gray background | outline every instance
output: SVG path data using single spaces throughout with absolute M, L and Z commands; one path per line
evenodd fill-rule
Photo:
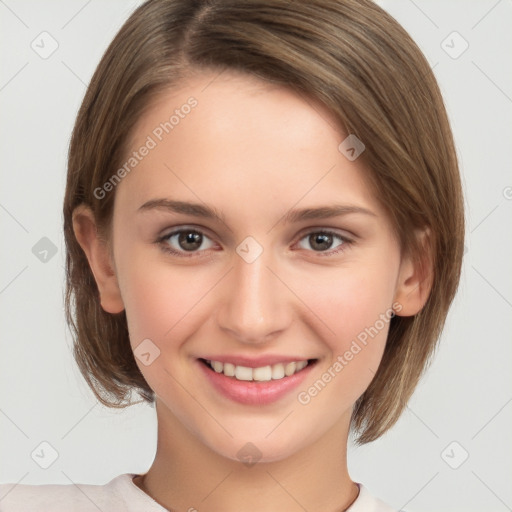
M 43 2 L 0 0 L 1 68 L 0 82 L 1 132 L 0 218 L 1 226 L 0 304 L 1 332 L 0 383 L 0 482 L 104 484 L 122 472 L 146 472 L 153 459 L 156 447 L 155 408 L 139 405 L 118 412 L 99 405 L 83 380 L 71 356 L 71 339 L 63 315 L 64 252 L 61 210 L 66 174 L 66 154 L 74 119 L 89 80 L 106 47 L 138 2 L 85 0 Z M 440 84 L 453 127 L 463 176 L 467 208 L 467 247 L 460 290 L 454 304 L 435 359 L 397 425 L 381 439 L 365 447 L 348 449 L 351 476 L 394 507 L 414 511 L 512 511 L 511 470 L 512 376 L 511 367 L 512 249 L 511 230 L 512 188 L 511 161 L 512 76 L 509 57 L 512 49 L 512 2 L 508 0 L 454 1 L 387 0 L 378 2 L 405 26 L 425 53 Z M 44 59 L 30 45 L 41 44 L 41 37 L 47 38 L 37 51 L 49 51 L 55 39 L 59 48 Z M 51 463 L 52 449 L 39 443 L 48 442 L 59 455 L 47 470 L 39 466 Z M 43 447 L 46 459 L 36 458 Z M 45 30 L 52 36 L 39 36 Z

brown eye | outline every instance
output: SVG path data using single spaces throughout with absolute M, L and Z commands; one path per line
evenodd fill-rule
M 205 234 L 199 231 L 191 229 L 180 229 L 172 232 L 159 238 L 158 240 L 163 250 L 172 254 L 179 256 L 195 256 L 195 255 L 213 247 L 213 244 Z M 206 240 L 210 241 L 210 245 L 203 246 Z
M 325 256 L 335 254 L 345 249 L 345 248 L 352 242 L 340 234 L 330 231 L 325 231 L 312 231 L 308 233 L 301 239 L 301 243 L 305 240 L 309 246 L 309 248 L 302 245 L 301 249 L 311 250 Z M 336 239 L 340 241 L 333 249 L 333 245 Z
M 320 233 L 318 234 L 313 234 L 309 235 L 309 239 L 308 240 L 314 250 L 321 250 L 330 249 L 333 242 L 333 238 L 330 234 Z
M 183 231 L 178 234 L 178 238 L 177 240 L 180 247 L 181 248 L 186 251 L 192 251 L 197 249 L 201 246 L 202 242 L 202 234 L 197 232 L 187 231 Z

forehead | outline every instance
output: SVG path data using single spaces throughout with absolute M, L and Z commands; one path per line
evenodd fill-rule
M 129 199 L 134 206 L 156 197 L 172 196 L 195 201 L 200 200 L 228 209 L 232 205 L 239 213 L 241 204 L 247 214 L 274 205 L 276 211 L 290 208 L 300 201 L 302 207 L 313 201 L 350 202 L 376 206 L 367 181 L 367 171 L 360 160 L 350 161 L 339 151 L 339 145 L 347 136 L 331 112 L 319 102 L 283 87 L 250 76 L 225 71 L 198 73 L 189 77 L 177 87 L 166 91 L 153 101 L 134 129 L 130 153 L 146 146 L 150 147 L 118 186 L 116 202 Z

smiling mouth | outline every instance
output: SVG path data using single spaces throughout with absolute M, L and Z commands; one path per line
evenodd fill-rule
M 281 363 L 254 368 L 216 361 L 199 358 L 200 362 L 216 373 L 220 373 L 227 377 L 231 377 L 235 380 L 244 381 L 265 382 L 279 380 L 297 374 L 305 368 L 314 365 L 318 359 L 299 360 L 287 363 Z

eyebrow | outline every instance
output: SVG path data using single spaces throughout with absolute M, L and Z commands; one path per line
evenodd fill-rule
M 139 207 L 138 211 L 163 210 L 178 213 L 186 214 L 201 218 L 212 219 L 225 223 L 224 216 L 216 209 L 205 204 L 194 203 L 161 198 L 149 200 Z M 314 208 L 309 208 L 289 210 L 281 219 L 284 223 L 292 223 L 306 220 L 331 218 L 354 213 L 370 215 L 376 217 L 377 215 L 369 209 L 353 205 L 336 205 L 325 206 Z

